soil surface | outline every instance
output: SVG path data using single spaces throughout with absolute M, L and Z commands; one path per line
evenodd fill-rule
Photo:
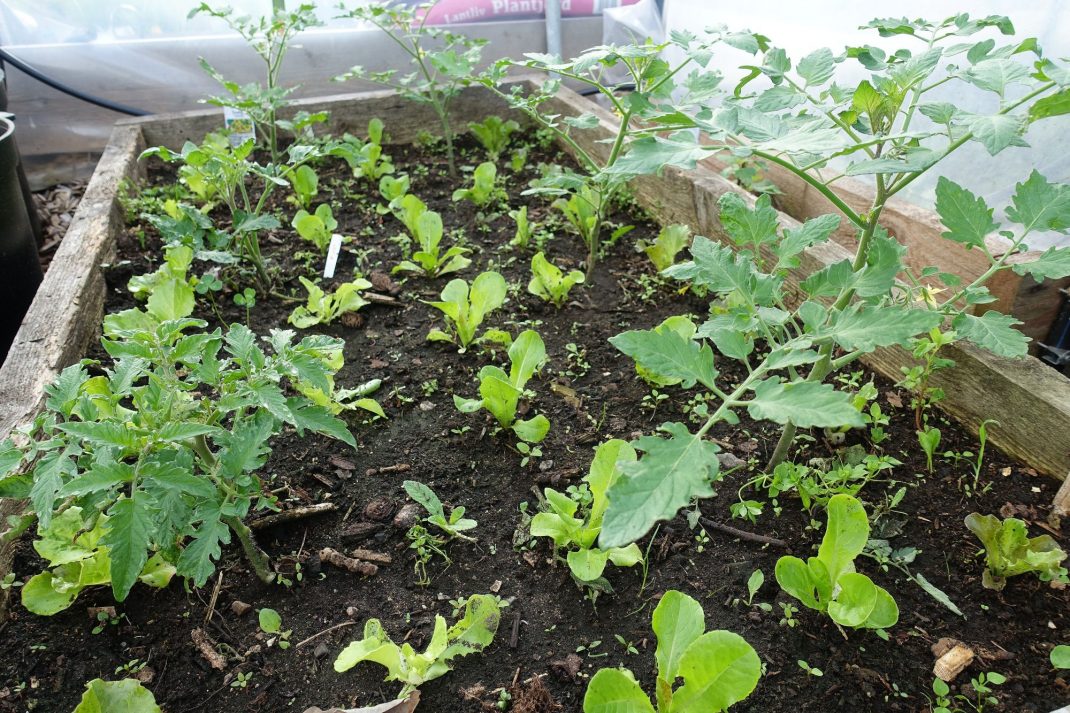
M 729 508 L 747 474 L 741 469 L 717 484 L 718 496 L 701 504 L 705 518 L 783 540 L 785 548 L 691 527 L 682 515 L 640 543 L 650 560 L 645 583 L 642 568 L 606 570 L 615 591 L 589 603 L 544 542 L 530 542 L 522 510 L 534 512 L 541 487 L 565 488 L 585 475 L 598 442 L 650 433 L 665 420 L 684 420 L 695 393 L 668 388 L 654 410 L 631 362 L 606 341 L 627 328 L 649 328 L 671 314 L 706 314 L 708 302 L 659 282 L 635 241 L 653 239 L 658 228 L 632 208 L 612 217 L 617 224 L 634 224 L 560 311 L 526 292 L 531 252 L 506 246 L 514 230 L 503 210 L 482 217 L 470 203 L 450 201 L 454 187 L 438 149 L 390 146 L 394 163 L 412 176 L 412 191 L 442 214 L 448 231 L 462 231 L 475 259 L 464 278 L 494 267 L 516 286 L 504 308 L 488 317 L 487 327 L 536 328 L 546 341 L 550 362 L 530 387 L 537 395 L 528 406 L 553 422 L 539 458 L 523 467 L 512 436 L 495 432 L 487 417 L 458 413 L 451 395 L 474 396 L 478 369 L 501 356 L 424 341 L 429 328 L 442 325 L 437 311 L 426 305 L 449 279 L 400 278 L 399 306 L 367 306 L 360 325 L 333 324 L 322 331 L 347 340 L 340 387 L 382 378 L 378 399 L 389 417 L 375 422 L 350 416 L 358 450 L 322 437 L 278 437 L 263 475 L 285 509 L 327 501 L 336 511 L 258 531 L 258 539 L 293 584 L 262 585 L 234 545 L 225 550 L 218 574 L 201 590 L 176 582 L 161 592 L 138 585 L 99 634 L 86 608 L 115 605 L 107 589 L 85 591 L 69 610 L 50 618 L 35 617 L 14 601 L 9 620 L 0 626 L 0 711 L 71 711 L 90 678 L 121 679 L 124 665 L 137 670 L 167 712 L 214 711 L 262 713 L 376 704 L 393 698 L 400 685 L 382 682 L 383 668 L 367 663 L 341 675 L 330 664 L 373 615 L 394 638 L 420 646 L 429 639 L 434 615 L 452 616 L 450 600 L 493 591 L 509 601 L 495 643 L 483 654 L 456 660 L 454 671 L 424 686 L 421 711 L 492 711 L 502 688 L 513 690 L 515 712 L 580 711 L 587 678 L 601 667 L 626 666 L 652 691 L 654 648 L 649 616 L 663 591 L 677 588 L 697 598 L 705 608 L 708 628 L 736 631 L 754 646 L 768 669 L 754 693 L 733 712 L 928 711 L 935 642 L 948 636 L 972 646 L 979 659 L 953 685 L 954 692 L 969 695 L 969 677 L 995 670 L 1008 678 L 985 711 L 1048 712 L 1070 701 L 1067 684 L 1048 664 L 1049 649 L 1070 640 L 1068 594 L 1026 575 L 1011 581 L 1001 594 L 982 588 L 979 544 L 961 523 L 970 511 L 1022 516 L 1036 535 L 1048 530 L 1066 547 L 1068 538 L 1046 519 L 1056 484 L 988 447 L 976 496 L 967 494 L 973 459 L 937 456 L 931 474 L 916 441 L 908 394 L 877 377 L 880 407 L 891 417 L 890 439 L 874 447 L 863 430 L 848 432 L 845 441 L 903 462 L 861 492 L 871 511 L 905 485 L 903 502 L 876 521 L 874 535 L 920 551 L 911 569 L 945 591 L 966 616 L 956 616 L 896 570 L 882 571 L 871 560 L 859 559 L 860 569 L 894 594 L 902 615 L 886 641 L 864 630 L 843 633 L 826 617 L 802 608 L 787 627 L 780 604 L 799 604 L 779 591 L 772 574 L 776 560 L 787 551 L 806 558 L 820 540 L 825 515 L 808 515 L 796 499 L 782 497 L 779 517 L 768 507 L 755 523 L 731 519 Z M 334 285 L 348 279 L 354 269 L 387 271 L 405 257 L 396 239 L 402 224 L 375 211 L 379 193 L 368 181 L 354 181 L 341 161 L 320 164 L 321 201 L 329 194 L 342 233 L 356 238 L 344 248 Z M 432 584 L 418 587 L 404 531 L 390 521 L 406 500 L 402 481 L 426 481 L 445 501 L 478 521 L 477 541 L 449 543 L 450 565 L 436 559 L 428 568 Z M 503 167 L 510 208 L 528 205 L 531 217 L 553 229 L 546 253 L 560 267 L 578 267 L 584 248 L 552 216 L 546 198 L 520 195 L 541 162 L 567 159 L 540 148 L 519 175 Z M 135 224 L 121 246 L 122 262 L 109 271 L 109 311 L 130 306 L 125 280 L 158 264 L 160 242 L 147 225 Z M 775 443 L 776 430 L 743 415 L 738 426 L 720 425 L 711 432 L 727 453 L 760 467 Z M 311 271 L 295 254 L 308 246 L 286 227 L 265 238 L 265 252 L 281 274 L 277 293 L 303 293 L 296 276 Z M 373 576 L 363 577 L 318 561 L 322 547 L 371 549 L 393 558 Z M 296 302 L 259 294 L 249 324 L 259 334 L 282 327 Z M 258 632 L 256 608 L 276 608 L 293 645 L 283 651 Z M 944 434 L 940 450 L 977 452 L 977 439 L 935 415 Z M 210 322 L 245 320 L 245 312 L 225 294 L 199 314 Z M 201 627 L 226 659 L 225 671 L 211 670 L 190 636 Z M 799 460 L 834 455 L 836 447 L 817 429 L 794 457 Z M 14 560 L 20 581 L 42 569 L 27 537 Z M 483 159 L 481 150 L 462 140 L 461 164 L 471 167 Z M 748 607 L 746 582 L 756 568 L 766 581 Z M 287 227 L 294 210 L 279 197 L 274 206 Z M 156 166 L 155 181 L 168 181 L 173 173 Z M 252 605 L 244 616 L 233 611 L 235 601 Z M 809 676 L 799 660 L 824 673 Z

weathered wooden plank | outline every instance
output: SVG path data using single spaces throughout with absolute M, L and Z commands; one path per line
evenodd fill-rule
M 1068 473 L 1054 499 L 1053 506 L 1053 512 L 1058 518 L 1070 516 L 1070 475 Z
M 997 419 L 999 424 L 988 427 L 989 441 L 1043 473 L 1064 479 L 1070 471 L 1070 380 L 1032 357 L 1017 360 L 1002 358 L 963 343 L 948 350 L 948 357 L 956 360 L 957 367 L 937 372 L 932 382 L 947 392 L 939 406 L 974 432 L 984 419 Z M 718 220 L 717 200 L 728 191 L 739 193 L 752 204 L 755 198 L 705 165 L 688 172 L 667 167 L 660 176 L 644 176 L 633 181 L 633 191 L 640 203 L 662 221 L 688 223 L 697 234 L 728 242 Z M 552 110 L 571 116 L 592 110 L 600 119 L 598 127 L 574 135 L 582 149 L 604 156 L 609 148 L 602 140 L 614 134 L 615 116 L 570 91 L 563 89 L 553 101 Z M 852 256 L 848 249 L 835 240 L 802 254 L 802 265 L 788 277 L 789 289 L 814 270 Z M 899 348 L 879 350 L 863 360 L 867 365 L 888 378 L 899 379 L 903 366 L 914 363 L 908 352 Z M 911 215 L 918 220 L 917 210 L 898 209 L 897 220 L 904 221 Z M 799 224 L 792 216 L 781 213 L 780 220 L 786 228 Z M 912 234 L 910 224 L 902 222 L 901 233 Z M 930 233 L 935 229 L 930 217 L 920 216 L 931 222 L 924 229 Z
M 137 174 L 136 158 L 142 147 L 140 130 L 135 127 L 116 128 L 67 232 L 57 251 L 4 363 L 0 368 L 0 435 L 32 421 L 43 405 L 45 387 L 52 382 L 61 370 L 83 357 L 89 343 L 99 332 L 105 296 L 105 283 L 101 265 L 113 258 L 116 236 L 125 222 L 117 199 L 119 183 Z M 21 511 L 23 504 L 19 501 L 0 499 L 0 523 L 6 523 L 8 517 Z M 0 575 L 8 571 L 15 542 L 0 541 Z M 8 590 L 0 590 L 0 614 L 5 610 Z

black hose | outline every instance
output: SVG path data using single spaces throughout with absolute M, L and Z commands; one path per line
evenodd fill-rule
M 582 96 L 589 96 L 600 93 L 600 88 L 588 86 L 581 89 L 577 92 Z M 612 88 L 616 91 L 630 92 L 635 90 L 635 84 L 630 82 L 628 83 L 624 83 L 617 85 Z
M 146 116 L 152 113 L 97 97 L 81 91 L 47 76 L 12 55 L 4 49 L 0 47 L 0 59 L 10 64 L 27 75 L 51 87 L 56 90 L 73 97 L 106 109 L 132 116 Z

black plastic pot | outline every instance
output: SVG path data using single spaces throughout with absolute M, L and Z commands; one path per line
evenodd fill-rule
M 31 189 L 20 156 L 18 160 L 17 172 L 21 190 L 35 238 L 39 246 L 43 245 L 44 239 L 44 234 L 36 208 L 33 202 Z M 0 112 L 7 112 L 8 103 L 6 77 L 3 73 L 1 62 L 0 65 Z
M 1059 313 L 1053 323 L 1046 340 L 1038 345 L 1038 356 L 1044 362 L 1066 373 L 1070 372 L 1070 290 L 1063 289 L 1059 291 L 1063 299 Z
M 37 253 L 37 243 L 18 174 L 19 158 L 14 139 L 15 124 L 8 118 L 0 118 L 0 359 L 5 358 L 43 277 Z

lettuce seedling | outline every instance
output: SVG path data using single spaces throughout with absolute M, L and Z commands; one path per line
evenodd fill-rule
M 318 195 L 318 188 L 319 180 L 316 171 L 308 165 L 301 165 L 294 171 L 290 179 L 290 183 L 294 192 L 293 201 L 303 209 L 309 208 L 313 199 Z
M 474 538 L 461 533 L 473 529 L 479 524 L 475 520 L 464 518 L 465 508 L 461 506 L 455 507 L 451 510 L 449 517 L 446 516 L 442 502 L 430 487 L 423 483 L 409 480 L 404 482 L 403 486 L 407 494 L 427 511 L 428 515 L 423 521 L 433 525 L 444 532 L 451 538 L 458 538 L 474 542 Z
M 72 506 L 55 516 L 47 528 L 39 530 L 39 538 L 32 543 L 35 551 L 48 562 L 50 568 L 31 577 L 22 589 L 21 598 L 23 606 L 32 613 L 43 616 L 50 616 L 68 608 L 85 588 L 111 584 L 111 563 L 107 548 L 101 541 L 108 530 L 108 515 L 101 515 L 93 522 L 87 522 L 80 507 Z M 152 587 L 166 587 L 177 569 L 157 552 L 146 561 L 136 580 Z
M 521 127 L 515 120 L 504 120 L 496 115 L 490 115 L 481 122 L 471 122 L 467 125 L 471 133 L 476 137 L 487 153 L 489 161 L 496 163 L 509 144 L 511 135 Z
M 298 279 L 308 292 L 308 297 L 306 305 L 296 307 L 288 318 L 289 323 L 299 328 L 304 329 L 320 324 L 329 324 L 343 314 L 357 311 L 369 303 L 359 294 L 373 286 L 369 281 L 359 278 L 341 285 L 333 293 L 327 293 L 320 287 L 301 275 Z
M 828 502 L 828 525 L 817 555 L 805 561 L 793 556 L 780 557 L 775 568 L 776 580 L 783 590 L 810 608 L 827 613 L 838 625 L 851 628 L 887 629 L 898 621 L 899 611 L 896 602 L 887 591 L 873 583 L 869 577 L 855 571 L 854 560 L 865 549 L 870 529 L 867 515 L 861 502 L 850 495 L 836 494 Z
M 601 669 L 590 679 L 583 703 L 584 713 L 714 713 L 725 711 L 751 694 L 761 677 L 763 664 L 754 649 L 741 636 L 725 630 L 705 631 L 705 617 L 701 604 L 691 597 L 676 590 L 668 590 L 653 612 L 652 627 L 657 639 L 655 654 L 657 673 L 655 697 L 657 704 L 656 709 L 630 670 L 618 668 Z
M 663 227 L 654 242 L 649 244 L 641 241 L 638 245 L 649 258 L 659 273 L 673 265 L 679 252 L 689 246 L 692 234 L 689 226 L 682 224 L 674 224 Z
M 541 250 L 533 256 L 531 263 L 532 277 L 528 285 L 528 292 L 546 301 L 550 302 L 556 307 L 560 309 L 564 304 L 572 287 L 584 282 L 585 276 L 582 271 L 573 269 L 566 275 L 561 270 L 546 259 L 544 254 Z
M 637 454 L 630 445 L 620 439 L 612 439 L 597 447 L 588 475 L 584 478 L 586 493 L 571 489 L 571 494 L 565 494 L 546 487 L 544 491 L 546 501 L 544 510 L 534 515 L 530 524 L 531 537 L 550 537 L 556 550 L 566 550 L 566 563 L 574 579 L 583 587 L 590 588 L 594 594 L 614 591 L 603 574 L 608 562 L 620 567 L 632 567 L 644 559 L 638 544 L 632 543 L 625 547 L 602 549 L 595 545 L 607 503 L 606 492 L 619 475 L 618 462 L 635 462 Z
M 1007 578 L 1033 572 L 1042 581 L 1055 581 L 1067 582 L 1067 569 L 1060 564 L 1068 557 L 1051 536 L 1046 534 L 1029 538 L 1026 523 L 1016 518 L 1008 518 L 1001 521 L 996 516 L 973 513 L 964 518 L 966 527 L 978 537 L 984 546 L 986 557 L 986 567 L 982 579 L 983 587 L 999 591 L 1005 587 Z
M 464 399 L 454 394 L 454 405 L 463 413 L 472 413 L 484 408 L 494 416 L 501 427 L 511 429 L 522 440 L 531 443 L 542 442 L 551 426 L 549 420 L 541 414 L 526 420 L 517 420 L 517 408 L 527 382 L 542 366 L 546 360 L 545 346 L 541 337 L 533 330 L 525 330 L 510 345 L 507 353 L 511 364 L 509 374 L 496 365 L 486 365 L 479 371 L 479 399 Z
M 428 277 L 435 277 L 464 269 L 471 264 L 471 260 L 464 256 L 468 249 L 458 246 L 449 247 L 444 253 L 440 253 L 441 242 L 443 235 L 443 226 L 441 216 L 436 212 L 427 210 L 422 201 L 410 194 L 402 198 L 400 205 L 402 218 L 419 248 L 410 254 L 410 260 L 404 260 L 392 269 L 394 273 L 403 271 L 422 273 Z
M 384 214 L 396 211 L 399 203 L 408 193 L 410 186 L 410 179 L 408 174 L 401 174 L 397 176 L 385 175 L 380 178 L 379 187 L 380 194 L 387 202 L 386 206 L 377 206 L 377 212 Z
M 343 139 L 331 145 L 328 153 L 346 161 L 353 173 L 354 177 L 363 177 L 374 183 L 380 181 L 382 176 L 393 173 L 395 169 L 389 156 L 383 153 L 384 124 L 380 119 L 374 118 L 369 121 L 367 132 L 367 141 L 363 141 L 357 137 L 347 133 L 343 135 Z
M 522 206 L 519 210 L 513 210 L 508 212 L 509 217 L 513 219 L 516 225 L 515 235 L 509 244 L 526 249 L 529 245 L 535 229 L 535 224 L 529 221 L 528 216 L 527 206 Z
M 502 306 L 506 300 L 508 285 L 500 273 L 489 271 L 480 274 L 473 280 L 471 285 L 459 278 L 449 281 L 440 294 L 440 301 L 426 303 L 442 312 L 446 319 L 448 332 L 434 327 L 427 335 L 429 341 L 445 341 L 458 344 L 462 351 L 475 341 L 477 331 L 488 314 Z
M 391 640 L 378 619 L 369 619 L 364 626 L 364 638 L 349 644 L 336 658 L 333 668 L 340 674 L 365 661 L 377 663 L 387 669 L 386 681 L 396 681 L 404 684 L 397 698 L 404 698 L 427 682 L 442 676 L 451 670 L 451 661 L 455 658 L 481 652 L 492 643 L 500 621 L 500 609 L 495 597 L 487 595 L 471 595 L 465 604 L 464 615 L 454 625 L 447 628 L 446 619 L 436 614 L 432 637 L 425 651 L 418 654 L 408 642 L 399 646 Z
M 333 235 L 338 226 L 337 221 L 333 216 L 333 212 L 329 204 L 323 203 L 318 206 L 312 215 L 303 209 L 297 212 L 292 222 L 292 226 L 301 237 L 313 243 L 320 253 L 326 253 Z
M 489 161 L 479 164 L 473 173 L 473 183 L 471 187 L 455 189 L 452 196 L 452 201 L 468 200 L 477 206 L 484 206 L 502 197 L 502 192 L 496 185 L 497 170 L 495 164 Z
M 126 286 L 136 300 L 150 303 L 149 309 L 156 312 L 161 319 L 172 319 L 186 316 L 193 311 L 195 300 L 195 280 L 188 279 L 188 273 L 194 258 L 194 251 L 189 247 L 178 245 L 165 246 L 163 264 L 154 272 L 131 277 Z
M 162 713 L 161 709 L 156 703 L 153 693 L 147 689 L 136 679 L 126 679 L 118 681 L 105 681 L 98 678 L 89 682 L 78 705 L 72 713 Z
M 560 211 L 567 222 L 581 239 L 588 250 L 588 271 L 599 255 L 601 227 L 604 221 L 603 208 L 604 198 L 595 190 L 583 185 L 564 198 L 553 200 L 552 207 Z

